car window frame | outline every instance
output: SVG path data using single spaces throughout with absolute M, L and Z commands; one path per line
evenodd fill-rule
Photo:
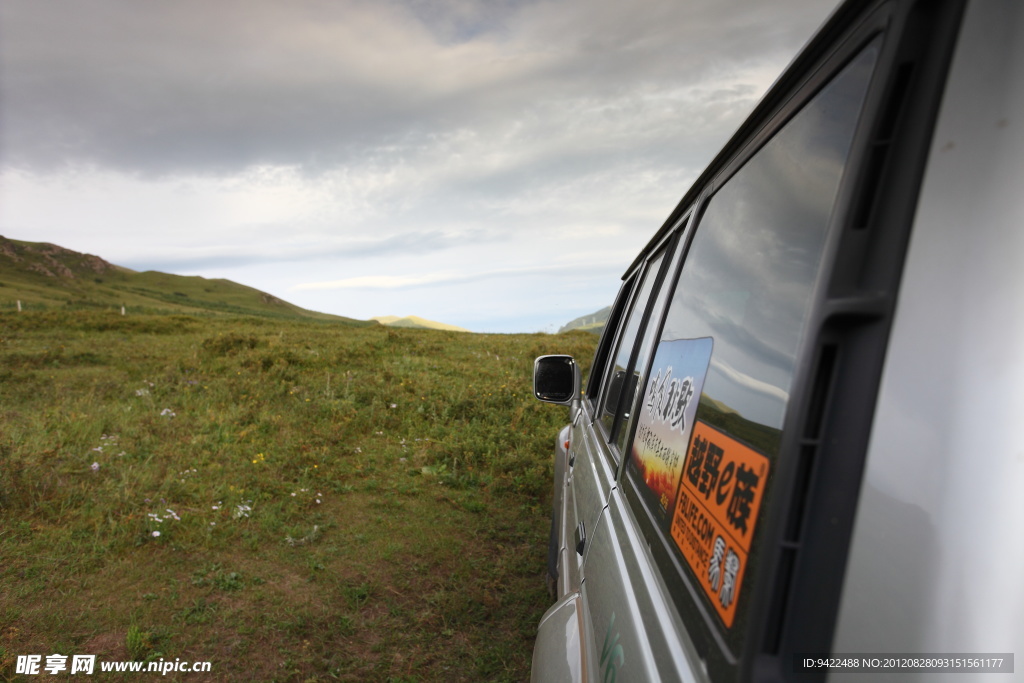
M 620 329 L 606 359 L 604 385 L 610 384 L 610 378 L 614 365 L 614 356 L 618 353 L 626 325 L 634 310 L 645 279 L 653 262 L 661 256 L 661 261 L 643 310 L 624 373 L 627 378 L 632 374 L 648 326 L 656 315 L 659 323 L 664 312 L 654 310 L 669 273 L 677 265 L 680 239 L 689 223 L 689 212 L 676 223 L 676 229 L 663 236 L 647 253 L 641 264 L 642 268 L 634 270 L 636 284 L 626 311 L 620 322 Z M 614 480 L 617 481 L 624 458 L 616 443 L 616 438 L 621 425 L 621 415 L 628 401 L 632 400 L 627 391 L 621 391 L 615 406 L 612 429 L 608 430 L 602 420 L 600 408 L 606 399 L 607 386 L 603 386 L 591 417 L 593 428 L 600 435 L 603 448 L 614 470 Z M 645 377 L 642 373 L 638 380 L 638 386 L 642 386 Z
M 622 278 L 622 283 L 612 305 L 608 320 L 601 334 L 586 383 L 582 398 L 591 414 L 596 415 L 605 382 L 605 369 L 612 350 L 616 346 L 624 313 L 635 289 L 638 285 L 639 279 L 637 269 L 631 269 Z

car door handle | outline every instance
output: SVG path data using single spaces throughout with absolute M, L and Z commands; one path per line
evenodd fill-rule
M 575 533 L 575 539 L 576 543 L 575 548 L 577 553 L 581 556 L 583 555 L 584 549 L 586 542 L 586 532 L 584 523 L 581 521 L 577 526 Z

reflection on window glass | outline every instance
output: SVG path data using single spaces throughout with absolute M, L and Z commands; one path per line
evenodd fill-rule
M 656 518 L 722 624 L 728 628 L 743 621 L 740 596 L 756 528 L 781 440 L 781 430 L 821 261 L 828 225 L 878 49 L 875 44 L 865 49 L 775 135 L 711 198 L 697 228 L 670 304 L 637 415 L 628 472 Z
M 620 396 L 625 389 L 627 396 L 632 395 L 635 388 L 636 376 L 629 382 L 626 375 L 627 367 L 656 277 L 664 254 L 662 253 L 650 262 L 643 278 L 639 292 L 633 303 L 622 335 L 619 341 L 614 360 L 609 370 L 605 398 L 602 403 L 601 420 L 607 432 L 611 433 Z
M 635 275 L 624 282 L 612 306 L 602 310 L 608 310 L 607 319 L 603 326 L 604 329 L 600 331 L 601 337 L 598 349 L 586 383 L 586 396 L 596 402 L 601 388 L 601 382 L 609 355 L 615 332 L 623 315 L 623 310 L 635 283 L 636 279 Z
M 657 331 L 655 320 L 658 311 L 663 310 L 668 294 L 668 286 L 662 286 L 658 292 L 652 316 L 645 328 L 642 340 L 638 346 L 637 357 L 634 364 L 630 386 L 630 392 L 627 396 L 627 403 L 617 420 L 619 424 L 616 442 L 620 452 L 624 452 L 632 421 L 642 385 L 639 385 L 640 375 L 646 367 L 654 342 Z

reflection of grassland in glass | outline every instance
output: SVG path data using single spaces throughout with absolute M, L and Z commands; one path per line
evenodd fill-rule
M 781 435 L 781 430 L 746 419 L 736 411 L 722 403 L 713 399 L 706 394 L 702 394 L 699 400 L 697 418 L 727 433 L 734 438 L 762 452 L 770 457 L 774 456 L 778 451 Z

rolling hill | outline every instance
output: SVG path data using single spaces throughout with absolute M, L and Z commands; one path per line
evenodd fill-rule
M 182 276 L 152 271 L 138 272 L 112 264 L 97 256 L 77 252 L 52 244 L 13 240 L 0 236 L 0 310 L 16 309 L 19 301 L 23 310 L 70 309 L 125 309 L 130 313 L 170 313 L 257 316 L 261 317 L 323 320 L 355 325 L 375 325 L 374 321 L 364 321 L 306 310 L 259 290 L 224 279 L 208 279 L 197 276 Z
M 561 333 L 577 329 L 588 331 L 598 334 L 602 333 L 605 325 L 610 315 L 611 307 L 609 306 L 598 311 L 575 319 L 560 328 L 557 332 Z
M 404 317 L 392 316 L 378 316 L 371 319 L 387 326 L 413 328 L 468 332 L 470 330 L 453 325 L 429 320 L 416 316 L 408 316 Z

